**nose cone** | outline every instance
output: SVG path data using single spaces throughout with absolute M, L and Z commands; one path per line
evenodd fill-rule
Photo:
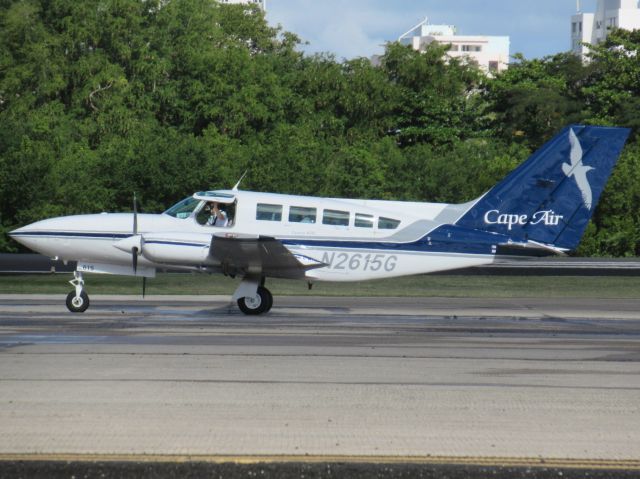
M 93 214 L 91 215 L 79 215 L 51 218 L 36 222 L 10 232 L 12 238 L 32 250 L 47 256 L 56 256 L 64 259 L 89 261 L 104 257 L 103 253 L 106 245 L 110 246 L 114 239 L 131 236 L 132 218 L 130 214 Z
M 39 221 L 14 230 L 8 233 L 10 237 L 19 243 L 27 247 L 32 249 L 36 243 L 39 236 L 38 232 L 42 230 L 42 224 L 45 221 Z
M 25 226 L 12 231 L 9 234 L 13 239 L 32 250 L 48 256 L 58 256 L 58 247 L 66 241 L 64 237 L 69 228 L 70 222 L 68 217 L 58 217 L 39 221 Z
M 38 225 L 42 222 L 36 222 L 11 231 L 7 234 L 13 238 L 19 241 L 23 237 L 28 235 L 34 232 L 39 229 Z
M 31 232 L 35 230 L 34 226 L 38 224 L 39 223 L 32 223 L 32 224 L 13 230 L 8 233 L 12 238 L 17 238 L 27 233 Z

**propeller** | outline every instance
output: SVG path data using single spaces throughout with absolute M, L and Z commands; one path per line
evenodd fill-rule
M 143 238 L 138 231 L 138 217 L 137 196 L 134 191 L 133 198 L 133 222 L 132 235 L 118 241 L 113 244 L 114 247 L 126 253 L 130 253 L 132 258 L 132 269 L 135 277 L 137 276 L 138 258 L 142 251 Z M 143 279 L 143 297 L 144 295 L 145 284 Z
M 137 221 L 137 201 L 136 194 L 134 191 L 133 202 L 133 236 L 137 235 L 138 228 Z M 137 272 L 137 264 L 139 249 L 137 246 L 133 246 L 131 252 L 132 250 L 132 263 L 134 274 L 134 276 Z
M 135 192 L 134 191 L 133 200 L 133 215 L 134 213 L 133 220 L 133 234 L 137 234 L 137 197 Z
M 138 200 L 135 191 L 133 193 L 133 236 L 136 236 L 138 233 Z M 138 255 L 141 249 L 134 245 L 131 249 L 132 260 L 133 264 L 133 274 L 135 275 L 138 271 Z M 147 289 L 147 277 L 143 275 L 142 280 L 142 295 L 143 299 Z
M 137 199 L 136 194 L 134 191 L 133 202 L 133 236 L 136 236 L 138 233 L 137 210 Z M 134 276 L 137 272 L 137 267 L 138 255 L 140 250 L 138 246 L 133 246 L 131 250 L 132 252 L 132 263 L 134 274 Z M 145 298 L 146 286 L 146 278 L 147 277 L 143 276 L 142 281 L 142 297 Z

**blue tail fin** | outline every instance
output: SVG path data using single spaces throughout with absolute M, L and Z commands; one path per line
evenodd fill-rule
M 456 224 L 464 227 L 507 235 L 515 241 L 533 241 L 568 250 L 575 249 L 594 211 L 604 187 L 629 135 L 630 129 L 574 125 L 565 128 L 555 137 L 544 145 L 502 181 L 475 202 Z

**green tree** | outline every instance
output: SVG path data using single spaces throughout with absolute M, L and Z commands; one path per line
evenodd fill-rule
M 581 88 L 588 74 L 588 70 L 575 55 L 568 53 L 529 61 L 517 53 L 508 70 L 499 74 L 486 85 L 485 95 L 494 118 L 491 126 L 498 135 L 508 141 L 519 141 L 534 149 L 540 146 L 568 124 L 581 121 L 587 116 Z
M 638 59 L 640 52 L 640 30 L 629 31 L 616 29 L 610 32 L 605 42 L 591 47 L 589 56 L 591 61 L 591 74 L 584 88 L 585 101 L 592 106 L 592 122 L 632 127 L 636 135 L 640 130 L 640 63 Z
M 621 156 L 603 193 L 601 200 L 578 251 L 579 255 L 632 256 L 640 256 L 640 189 L 640 146 L 636 143 L 626 148 Z
M 409 47 L 397 43 L 388 45 L 385 54 L 382 58 L 382 66 L 390 81 L 398 90 L 399 99 L 394 108 L 394 131 L 401 147 L 421 143 L 427 143 L 435 145 L 449 144 L 461 139 L 473 137 L 477 130 L 480 112 L 473 93 L 481 85 L 484 78 L 477 66 L 445 57 L 448 45 L 429 44 L 423 52 L 416 51 Z

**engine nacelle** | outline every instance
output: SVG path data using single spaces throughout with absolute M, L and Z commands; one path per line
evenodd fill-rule
M 168 234 L 167 233 L 160 235 L 144 235 L 142 247 L 142 255 L 150 261 L 160 264 L 200 265 L 206 263 L 209 256 L 212 235 L 195 233 L 190 234 L 180 233 Z

